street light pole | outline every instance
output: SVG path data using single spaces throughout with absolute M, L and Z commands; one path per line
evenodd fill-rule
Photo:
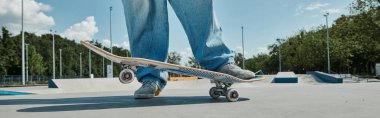
M 56 31 L 50 30 L 52 34 L 53 40 L 52 46 L 53 48 L 53 79 L 55 79 L 55 35 Z
M 125 48 L 126 52 L 126 57 L 130 57 L 128 55 L 128 50 L 126 49 Z
M 60 55 L 60 78 L 62 78 L 62 57 L 61 52 L 62 54 L 62 49 L 59 49 Z
M 82 78 L 82 53 L 80 53 L 80 78 Z
M 113 44 L 112 37 L 112 16 L 111 18 L 112 14 L 112 6 L 109 7 L 110 15 L 110 43 L 111 47 L 110 45 L 111 50 L 111 54 L 113 54 L 113 47 L 112 42 Z M 112 69 L 111 69 L 113 72 L 113 61 L 111 61 L 111 65 Z
M 102 62 L 103 60 L 102 70 L 102 74 L 103 76 L 101 77 L 105 77 L 105 74 L 104 69 L 105 71 L 104 63 L 105 65 L 104 61 L 104 57 L 102 55 L 103 59 Z M 102 49 L 104 49 L 104 46 L 102 44 Z
M 331 71 L 330 62 L 330 58 L 329 43 L 329 32 L 328 23 L 328 19 L 329 13 L 327 13 L 323 16 L 326 18 L 326 36 L 327 48 L 327 52 L 328 66 L 328 73 L 332 72 Z
M 26 44 L 26 82 L 30 81 L 29 80 L 28 75 L 28 48 L 29 44 Z
M 24 0 L 22 0 L 22 10 L 21 25 L 22 41 L 22 85 L 25 85 L 25 44 L 24 33 L 24 29 L 23 24 L 24 26 L 23 19 L 24 21 L 23 17 L 24 13 L 23 14 L 24 10 Z
M 91 78 L 91 50 L 89 48 L 89 78 Z
M 283 71 L 280 69 L 282 69 L 281 64 L 281 39 L 277 39 L 277 40 L 279 43 L 279 72 Z
M 244 34 L 243 36 L 244 30 L 243 26 L 241 27 L 242 31 L 242 48 L 243 62 L 242 60 L 243 65 L 243 69 L 245 69 L 245 59 L 244 46 Z

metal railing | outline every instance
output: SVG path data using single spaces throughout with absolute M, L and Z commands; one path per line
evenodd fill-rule
M 352 82 L 356 82 L 356 83 L 361 81 L 361 78 L 358 77 L 351 74 L 345 74 L 339 73 L 332 71 L 331 70 L 331 74 L 335 76 L 343 78 L 345 80 L 351 81 Z

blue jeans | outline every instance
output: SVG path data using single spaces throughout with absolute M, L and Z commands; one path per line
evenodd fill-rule
M 200 64 L 203 67 L 208 70 L 216 70 L 217 68 L 230 62 L 234 62 L 234 53 L 222 42 L 222 30 L 217 21 L 216 16 L 213 10 L 213 0 L 168 0 L 170 3 L 186 32 L 193 53 L 195 58 Z M 132 56 L 160 61 L 165 61 L 167 57 L 169 40 L 169 36 L 167 4 L 167 0 L 122 0 L 124 7 L 125 18 L 127 26 Z M 164 72 L 148 68 L 139 68 L 137 71 L 136 76 L 139 82 L 151 79 L 151 80 L 162 81 L 161 89 L 166 85 L 167 77 L 167 72 Z

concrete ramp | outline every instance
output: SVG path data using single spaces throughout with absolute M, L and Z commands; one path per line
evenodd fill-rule
M 316 71 L 312 72 L 311 73 L 311 74 L 317 77 L 324 82 L 329 83 L 343 83 L 343 78 L 338 76 L 334 76 L 334 75 L 322 72 Z
M 96 78 L 92 79 L 86 78 L 83 79 L 52 79 L 49 83 L 49 88 L 57 88 L 64 91 L 76 92 L 90 92 L 109 91 L 118 91 L 135 89 L 141 86 L 142 85 L 136 81 L 138 80 L 136 80 L 129 84 L 121 84 L 117 78 Z

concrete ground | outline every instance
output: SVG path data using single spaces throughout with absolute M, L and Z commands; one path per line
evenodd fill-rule
M 229 117 L 246 118 L 244 117 L 271 118 L 365 118 L 376 118 L 380 116 L 380 82 L 331 84 L 321 83 L 307 75 L 300 75 L 299 84 L 270 84 L 271 76 L 267 76 L 266 80 L 254 83 L 236 84 L 232 87 L 238 89 L 241 99 L 237 102 L 228 102 L 224 97 L 217 100 L 210 99 L 208 92 L 209 88 L 213 86 L 207 79 L 192 81 L 186 81 L 170 82 L 167 87 L 160 96 L 153 99 L 143 100 L 138 100 L 134 99 L 132 94 L 137 87 L 133 82 L 131 87 L 127 89 L 118 91 L 106 91 L 96 92 L 64 91 L 57 89 L 49 89 L 45 87 L 1 88 L 1 90 L 26 91 L 40 91 L 40 93 L 31 95 L 9 96 L 0 96 L 0 111 L 1 117 L 8 118 L 63 118 L 86 117 L 103 117 L 112 118 L 116 117 L 143 118 L 204 118 L 216 117 L 220 118 Z

